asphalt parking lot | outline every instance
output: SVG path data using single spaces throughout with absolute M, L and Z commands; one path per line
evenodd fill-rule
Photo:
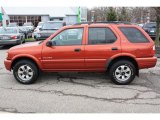
M 14 78 L 11 72 L 7 71 L 4 66 L 3 62 L 5 58 L 5 54 L 8 48 L 9 47 L 0 48 L 0 112 L 23 113 L 119 113 L 123 112 L 132 113 L 132 112 L 139 113 L 149 113 L 147 112 L 156 113 L 160 113 L 160 59 L 159 59 L 155 68 L 147 69 L 140 71 L 140 77 L 135 79 L 131 84 L 126 86 L 122 86 L 114 85 L 104 73 L 45 73 L 41 75 L 36 83 L 31 85 L 23 85 L 17 82 Z

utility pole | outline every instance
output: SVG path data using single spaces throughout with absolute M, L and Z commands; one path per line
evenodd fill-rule
M 2 17 L 2 21 L 3 27 L 6 27 L 6 18 L 7 20 L 6 16 L 7 17 L 5 12 L 3 8 L 1 6 Z
M 95 11 L 91 11 L 91 21 L 94 22 L 95 20 L 94 15 Z

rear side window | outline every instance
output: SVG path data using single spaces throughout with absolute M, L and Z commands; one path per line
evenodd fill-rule
M 117 38 L 116 37 L 112 31 L 110 30 L 112 29 L 106 28 L 89 28 L 89 33 L 88 44 L 104 44 L 111 43 L 115 42 Z
M 150 42 L 148 40 L 141 31 L 136 28 L 132 27 L 121 27 L 119 28 L 129 41 L 133 43 L 143 43 Z

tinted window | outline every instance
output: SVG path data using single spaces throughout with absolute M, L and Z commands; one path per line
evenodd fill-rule
M 68 29 L 63 31 L 56 36 L 51 40 L 53 45 L 57 46 L 72 45 L 81 45 L 82 44 L 83 32 L 83 28 L 80 28 L 76 29 Z
M 89 28 L 89 33 L 88 44 L 102 44 L 111 43 L 115 42 L 117 38 L 116 37 L 112 31 L 108 28 Z
M 135 43 L 140 43 L 149 42 L 147 38 L 146 38 L 142 32 L 135 28 L 131 27 L 120 27 L 120 29 L 122 32 L 130 42 Z

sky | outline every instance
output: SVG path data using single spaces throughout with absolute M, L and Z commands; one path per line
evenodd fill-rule
M 0 8 L 1 6 L 8 7 L 28 7 L 32 6 L 33 7 L 52 7 L 56 6 L 57 7 L 62 6 L 60 7 L 68 6 L 66 7 L 79 6 L 84 6 L 90 8 L 92 8 L 96 6 L 113 6 L 111 7 L 120 6 L 135 6 L 139 7 L 146 6 L 160 6 L 160 0 L 0 0 Z

